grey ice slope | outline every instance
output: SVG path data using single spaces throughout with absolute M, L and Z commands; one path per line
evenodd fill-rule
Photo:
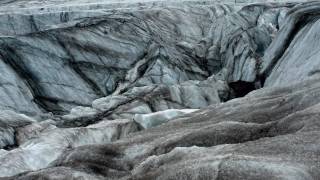
M 259 60 L 270 43 L 274 34 L 281 25 L 286 11 L 293 4 L 275 5 L 254 5 L 240 9 L 232 4 L 187 4 L 166 5 L 160 4 L 140 9 L 125 10 L 69 11 L 28 15 L 15 14 L 11 12 L 4 13 L 3 31 L 4 36 L 0 38 L 0 64 L 3 68 L 5 76 L 1 77 L 1 89 L 0 93 L 3 100 L 0 105 L 0 109 L 8 109 L 32 115 L 47 112 L 63 114 L 76 106 L 90 106 L 94 99 L 112 94 L 121 94 L 134 87 L 177 84 L 190 80 L 205 80 L 214 73 L 227 83 L 241 81 L 255 82 Z
M 1 68 L 0 87 L 0 179 L 51 179 L 79 179 L 166 180 L 170 179 L 261 180 L 320 180 L 320 130 L 319 126 L 320 106 L 319 45 L 319 2 L 296 3 L 279 3 L 241 4 L 191 1 L 187 2 L 143 2 L 131 7 L 126 0 L 120 5 L 110 1 L 90 4 L 84 1 L 45 1 L 6 1 L 0 8 L 4 22 L 0 27 L 2 35 L 0 45 Z M 62 5 L 68 5 L 68 9 L 63 9 Z M 30 117 L 18 113 L 27 113 Z M 21 18 L 29 19 L 22 22 Z

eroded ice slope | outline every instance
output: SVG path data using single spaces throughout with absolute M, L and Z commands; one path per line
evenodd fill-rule
M 283 21 L 285 13 L 293 4 L 272 5 L 272 4 L 248 6 L 238 10 L 246 4 L 216 4 L 212 1 L 203 3 L 190 2 L 182 3 L 157 3 L 150 5 L 130 9 L 104 9 L 87 11 L 81 9 L 41 13 L 37 11 L 30 14 L 16 14 L 21 8 L 17 7 L 17 11 L 4 12 L 0 18 L 4 18 L 0 28 L 3 34 L 0 43 L 1 62 L 5 68 L 7 76 L 3 77 L 1 95 L 4 100 L 0 108 L 13 110 L 34 115 L 44 112 L 65 113 L 75 106 L 91 106 L 91 102 L 95 99 L 112 94 L 121 94 L 135 87 L 161 85 L 174 85 L 190 80 L 204 80 L 215 73 L 218 77 L 214 79 L 229 83 L 241 81 L 250 82 L 255 82 L 260 59 Z M 213 101 L 209 100 L 209 104 L 229 99 L 228 95 L 222 91 L 229 91 L 218 88 L 220 92 Z M 200 108 L 198 106 L 189 106 L 178 101 L 176 107 Z M 16 6 L 19 1 L 13 1 L 5 6 Z
M 0 84 L 0 177 L 11 179 L 163 179 L 320 179 L 319 148 L 319 118 L 320 88 L 318 72 L 319 64 L 319 2 L 297 3 L 265 3 L 255 4 L 226 2 L 204 1 L 175 2 L 171 1 L 136 3 L 132 1 L 69 1 L 53 1 L 2 1 L 1 8 L 0 67 L 1 71 Z M 27 113 L 29 117 L 18 113 Z

